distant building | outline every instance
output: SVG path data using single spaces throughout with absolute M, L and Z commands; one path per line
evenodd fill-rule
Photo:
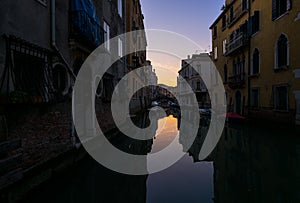
M 222 12 L 217 18 L 210 28 L 212 31 L 213 59 L 217 68 L 222 76 L 227 95 L 228 110 L 251 117 L 268 119 L 288 123 L 296 123 L 300 124 L 300 80 L 299 82 L 300 63 L 298 59 L 298 46 L 300 42 L 298 35 L 300 30 L 299 21 L 300 2 L 295 0 L 250 1 L 246 0 L 239 1 L 233 0 L 226 0 L 224 8 Z
M 155 68 L 154 70 L 150 60 L 147 60 L 147 66 L 149 66 L 150 67 L 147 73 L 146 74 L 150 76 L 149 78 L 151 86 L 148 90 L 149 91 L 147 95 L 149 95 L 149 97 L 151 101 L 155 100 L 156 96 L 156 88 L 158 87 L 156 87 L 158 83 L 158 78 L 155 72 Z
M 178 87 L 178 95 L 184 104 L 188 106 L 191 105 L 192 96 L 196 95 L 197 100 L 200 108 L 211 108 L 209 93 L 207 88 L 202 77 L 204 74 L 204 69 L 212 65 L 210 58 L 208 53 L 202 53 L 200 54 L 193 54 L 192 57 L 188 56 L 188 58 L 182 60 L 181 70 L 179 70 Z M 187 89 L 188 87 L 183 84 L 184 79 L 194 92 L 188 92 Z M 207 81 L 211 82 L 210 74 L 208 79 L 207 77 Z

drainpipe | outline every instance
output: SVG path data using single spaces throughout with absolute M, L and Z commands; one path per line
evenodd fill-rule
M 77 78 L 71 69 L 68 63 L 61 53 L 56 44 L 56 0 L 51 0 L 51 45 L 59 55 L 61 59 L 62 59 L 66 66 L 68 71 L 72 75 L 75 80 Z M 75 128 L 73 120 L 72 119 L 71 131 L 71 135 L 72 145 L 75 146 L 76 146 Z
M 61 59 L 64 63 L 66 65 L 67 69 L 73 78 L 76 79 L 76 75 L 74 74 L 67 61 L 62 54 L 56 44 L 56 0 L 51 0 L 51 45 L 54 49 L 59 55 Z

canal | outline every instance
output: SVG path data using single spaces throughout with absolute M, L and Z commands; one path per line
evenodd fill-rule
M 239 124 L 241 125 L 226 124 L 221 139 L 212 154 L 205 161 L 199 161 L 198 156 L 205 136 L 209 126 L 209 122 L 200 126 L 197 138 L 191 148 L 186 149 L 180 140 L 183 130 L 179 128 L 178 113 L 174 110 L 169 110 L 166 117 L 158 118 L 158 128 L 154 139 L 146 141 L 137 141 L 120 134 L 113 137 L 111 143 L 119 148 L 134 154 L 144 154 L 157 152 L 169 145 L 174 139 L 178 139 L 178 147 L 187 152 L 185 156 L 172 166 L 165 170 L 155 174 L 140 176 L 132 176 L 120 174 L 105 168 L 88 156 L 75 165 L 31 193 L 22 201 L 31 202 L 61 202 L 68 203 L 79 202 L 146 203 L 163 203 L 170 202 L 174 203 L 215 202 L 241 203 L 268 202 L 300 202 L 300 137 L 296 130 L 291 127 L 253 123 Z M 138 127 L 147 126 L 147 115 L 141 115 L 133 119 Z

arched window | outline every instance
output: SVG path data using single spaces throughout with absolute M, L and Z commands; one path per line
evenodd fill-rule
M 276 45 L 275 56 L 275 60 L 276 64 L 275 69 L 287 68 L 287 67 L 289 64 L 289 45 L 287 36 L 283 34 L 281 34 L 278 40 Z
M 258 49 L 256 47 L 255 49 L 252 56 L 252 66 L 251 73 L 252 75 L 259 74 L 260 68 L 260 54 Z

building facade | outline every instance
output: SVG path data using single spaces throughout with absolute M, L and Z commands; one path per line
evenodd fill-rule
M 223 79 L 227 94 L 227 98 L 228 110 L 244 115 L 255 118 L 261 118 L 289 123 L 299 123 L 299 79 L 297 79 L 300 65 L 297 59 L 297 51 L 300 41 L 297 36 L 299 32 L 299 17 L 300 5 L 298 1 L 286 0 L 258 1 L 242 0 L 226 0 L 221 13 L 214 23 L 209 27 L 212 31 L 213 59 Z
M 133 94 L 130 105 L 132 112 L 138 111 L 146 107 L 150 104 L 148 92 L 147 88 L 139 89 L 148 83 L 148 79 L 150 79 L 150 69 L 148 72 L 141 69 L 137 70 L 139 67 L 147 66 L 146 53 L 147 42 L 144 24 L 144 16 L 142 12 L 140 0 L 133 0 L 131 1 L 126 1 L 126 32 L 131 33 L 128 39 L 126 39 L 126 47 L 128 55 L 127 56 L 127 64 L 130 70 L 136 70 L 131 76 L 128 83 L 130 94 Z M 134 33 L 130 32 L 137 31 Z
M 199 108 L 211 108 L 209 92 L 206 86 L 202 77 L 206 77 L 210 84 L 212 75 L 210 73 L 208 76 L 206 71 L 212 64 L 209 54 L 205 53 L 199 54 L 193 54 L 192 57 L 188 56 L 188 58 L 182 60 L 181 68 L 179 71 L 179 75 L 177 87 L 178 89 L 178 95 L 180 99 L 183 103 L 187 105 L 187 106 L 192 105 L 192 98 L 195 94 L 198 102 Z M 184 79 L 188 84 L 192 88 L 193 92 L 187 90 L 188 87 L 183 83 Z
M 23 148 L 16 151 L 22 151 L 18 156 L 1 158 L 0 190 L 12 183 L 22 178 L 24 170 L 30 169 L 55 157 L 79 146 L 79 142 L 72 119 L 72 96 L 73 86 L 83 63 L 92 52 L 101 44 L 128 31 L 137 30 L 132 26 L 127 28 L 127 1 L 121 0 L 102 0 L 98 1 L 84 0 L 59 1 L 55 0 L 34 0 L 18 2 L 5 0 L 0 2 L 0 14 L 1 18 L 0 29 L 0 140 L 0 146 L 10 146 Z M 119 38 L 117 46 L 105 43 L 103 51 L 113 58 L 113 54 L 122 57 L 106 73 L 102 79 L 97 78 L 93 81 L 89 81 L 92 88 L 97 88 L 96 99 L 93 103 L 100 127 L 105 132 L 115 127 L 110 112 L 110 100 L 115 86 L 133 67 L 124 55 L 126 39 Z M 139 13 L 131 14 L 139 19 L 139 29 L 143 29 L 143 18 L 139 1 L 135 1 Z M 94 129 L 95 123 L 82 122 L 87 130 Z M 139 63 L 143 64 L 146 60 L 145 52 L 139 54 Z M 5 172 L 13 171 L 18 168 L 17 172 L 3 179 Z M 85 115 L 81 115 L 83 121 L 92 114 L 88 108 Z M 4 161 L 16 163 L 7 168 Z M 146 41 L 145 36 L 141 40 L 146 47 Z M 91 78 L 96 74 L 91 72 Z M 4 163 L 5 171 L 1 168 Z M 94 93 L 91 87 L 90 94 Z M 145 79 L 140 77 L 142 83 Z

